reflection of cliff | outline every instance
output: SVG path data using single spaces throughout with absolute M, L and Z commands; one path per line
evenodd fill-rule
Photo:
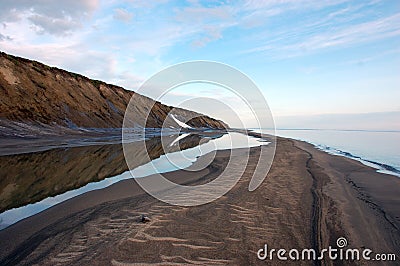
M 128 170 L 123 153 L 121 144 L 111 144 L 109 145 L 77 147 L 62 149 L 55 149 L 47 151 L 35 153 L 4 156 L 0 157 L 0 212 L 13 208 L 36 202 L 48 197 L 57 195 L 83 186 L 90 182 L 98 181 L 113 176 L 117 175 Z M 186 149 L 198 145 L 199 141 L 208 141 L 208 138 L 204 139 L 197 135 L 191 135 L 178 141 L 179 145 L 168 146 L 177 136 L 166 137 L 164 145 L 167 145 L 169 153 L 180 149 Z M 150 158 L 154 159 L 164 154 L 160 137 L 145 141 Z M 134 142 L 128 145 L 133 145 L 135 166 L 139 166 L 148 162 L 145 150 L 141 148 L 140 144 Z
M 78 147 L 63 149 L 55 149 L 43 152 L 28 154 L 13 155 L 0 157 L 0 211 L 39 201 L 47 197 L 56 195 L 72 189 L 80 187 L 90 182 L 103 179 L 110 175 L 114 175 L 122 172 L 127 169 L 124 159 L 121 145 L 104 145 L 102 146 L 96 146 Z

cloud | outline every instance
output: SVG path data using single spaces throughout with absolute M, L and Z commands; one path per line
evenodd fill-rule
M 210 42 L 214 42 L 221 57 L 225 60 L 234 56 L 240 51 L 259 55 L 267 54 L 278 58 L 303 55 L 336 47 L 345 47 L 396 36 L 400 30 L 400 20 L 398 15 L 386 16 L 389 14 L 376 11 L 370 2 L 352 3 L 346 0 L 330 0 L 318 2 L 306 0 L 236 1 L 213 1 L 205 3 L 200 1 L 191 1 L 183 3 L 160 2 L 139 0 L 109 1 L 86 0 L 80 1 L 24 0 L 1 0 L 0 23 L 3 22 L 0 38 L 0 48 L 4 51 L 39 60 L 86 74 L 133 87 L 129 84 L 138 84 L 141 79 L 127 74 L 128 70 L 140 76 L 146 76 L 163 67 L 181 60 L 186 60 L 192 56 L 186 49 L 186 45 L 198 48 L 207 46 Z M 215 52 L 204 49 L 205 57 L 214 56 Z M 117 20 L 130 23 L 129 27 L 122 27 Z M 135 58 L 135 64 L 128 62 L 128 58 Z M 299 69 L 309 74 L 313 69 Z M 43 37 L 37 33 L 53 35 Z M 365 12 L 368 5 L 373 7 Z
M 192 45 L 196 47 L 203 47 L 208 43 L 222 38 L 222 33 L 220 27 L 215 27 L 209 26 L 204 29 L 204 36 L 192 42 Z
M 236 10 L 234 6 L 226 5 L 222 5 L 207 7 L 202 6 L 198 3 L 192 4 L 194 5 L 176 10 L 175 19 L 182 27 L 182 29 L 191 40 L 191 44 L 195 47 L 203 47 L 210 42 L 218 40 L 223 37 L 223 31 L 228 28 L 235 26 L 237 23 L 235 18 Z
M 34 24 L 33 29 L 40 34 L 47 33 L 55 35 L 62 35 L 60 36 L 67 34 L 76 29 L 80 27 L 81 25 L 80 23 L 72 19 L 68 18 L 54 18 L 41 15 L 33 15 L 28 17 L 29 21 L 30 21 Z
M 350 1 L 348 0 L 326 0 L 322 1 L 306 0 L 271 0 L 265 1 L 253 0 L 245 1 L 242 7 L 245 10 L 262 10 L 262 9 L 266 10 L 272 8 L 278 8 L 282 9 L 286 11 L 291 10 L 296 10 L 301 9 L 306 10 L 319 9 L 340 4 Z
M 2 0 L 0 14 L 0 21 L 4 23 L 16 22 L 25 19 L 32 23 L 32 29 L 40 33 L 47 33 L 55 35 L 64 35 L 69 33 L 74 30 L 78 29 L 81 25 L 81 21 L 89 16 L 98 8 L 99 4 L 98 0 L 66 1 L 38 0 L 22 0 L 18 1 L 12 0 Z
M 114 78 L 114 83 L 127 89 L 133 90 L 137 90 L 140 86 L 146 79 L 144 77 L 131 73 L 133 72 L 128 71 L 124 71 L 124 72 L 117 74 L 115 80 Z
M 274 55 L 282 55 L 285 57 L 292 57 L 306 55 L 316 52 L 333 48 L 345 47 L 349 47 L 361 44 L 394 37 L 400 36 L 400 12 L 386 17 L 371 18 L 367 21 L 349 24 L 348 18 L 340 22 L 342 23 L 328 24 L 326 18 L 308 25 L 304 23 L 297 27 L 286 28 L 276 32 L 273 37 L 267 34 L 268 40 L 264 41 L 264 45 L 246 50 L 245 53 L 258 53 L 262 52 Z M 360 7 L 352 9 L 345 9 L 329 14 L 331 17 L 346 13 L 350 10 L 357 11 Z M 327 31 L 323 31 L 326 27 Z
M 180 9 L 176 14 L 176 20 L 182 22 L 199 23 L 203 23 L 207 21 L 223 20 L 232 19 L 232 13 L 233 9 L 229 6 L 218 6 L 216 7 L 188 7 Z
M 27 11 L 31 11 L 35 14 L 43 15 L 51 17 L 66 17 L 64 16 L 78 17 L 89 14 L 98 8 L 99 4 L 98 0 L 65 1 L 41 0 L 21 0 L 17 1 L 13 0 L 2 0 L 2 8 L 0 12 L 0 20 L 7 20 L 8 14 L 13 13 L 22 13 Z
M 400 35 L 400 13 L 386 18 L 376 20 L 358 24 L 340 30 L 313 36 L 303 42 L 285 47 L 282 49 L 291 49 L 299 47 L 306 50 L 314 50 L 336 46 L 345 46 L 365 42 L 391 37 L 398 36 Z
M 280 23 L 274 26 L 280 18 L 287 21 L 287 17 L 291 14 L 295 16 L 304 13 L 310 13 L 339 6 L 348 3 L 350 0 L 331 0 L 321 1 L 317 3 L 311 0 L 278 0 L 264 1 L 251 0 L 240 2 L 218 1 L 206 4 L 196 1 L 190 1 L 190 5 L 180 8 L 175 8 L 175 20 L 182 25 L 184 29 L 191 28 L 193 39 L 190 43 L 195 47 L 203 47 L 210 42 L 224 38 L 224 32 L 229 29 L 241 30 L 245 29 L 250 30 L 257 27 L 262 27 L 266 29 L 267 33 L 271 32 L 270 27 L 274 27 L 274 31 L 279 30 L 283 30 L 281 35 L 270 38 L 270 34 L 263 34 L 257 33 L 257 37 L 265 41 L 266 39 L 268 44 L 247 50 L 253 52 L 258 52 L 268 50 L 272 47 L 277 50 L 281 49 L 282 44 L 281 42 L 291 36 L 296 37 L 303 32 L 307 34 L 316 30 L 313 28 L 322 27 L 323 21 L 316 25 L 310 25 L 304 29 L 304 21 L 290 25 L 290 22 Z M 355 6 L 350 6 L 342 9 L 329 15 L 330 19 L 346 14 L 350 12 L 354 13 L 365 6 L 372 5 L 368 2 Z M 276 16 L 276 20 L 269 25 L 269 19 Z M 249 39 L 247 35 L 241 39 Z M 329 20 L 324 18 L 324 24 Z M 281 29 L 283 24 L 286 28 Z
M 112 53 L 106 52 L 100 52 L 90 49 L 81 43 L 53 44 L 41 44 L 39 45 L 27 44 L 15 46 L 11 43 L 5 43 L 1 48 L 12 54 L 25 57 L 42 62 L 51 66 L 55 66 L 69 71 L 79 73 L 94 79 L 109 80 L 115 77 L 116 73 L 115 67 L 116 61 Z
M 5 41 L 6 40 L 11 41 L 12 39 L 10 36 L 6 35 L 4 35 L 0 33 L 0 41 Z
M 114 19 L 119 20 L 125 22 L 129 22 L 133 18 L 133 14 L 124 9 L 120 8 L 118 8 L 114 10 L 114 16 L 113 14 Z
M 349 60 L 342 62 L 341 61 L 338 65 L 340 66 L 349 65 L 363 65 L 367 63 L 389 55 L 400 55 L 400 48 L 394 48 L 396 49 L 386 50 L 369 56 L 365 56 L 361 58 Z
M 142 0 L 124 0 L 123 2 L 133 8 L 137 8 L 152 9 L 157 6 L 159 6 L 169 2 L 171 0 L 160 0 L 156 1 Z

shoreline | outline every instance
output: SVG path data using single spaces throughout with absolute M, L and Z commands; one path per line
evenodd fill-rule
M 140 250 L 141 243 L 146 246 L 154 241 L 168 252 L 177 251 L 183 258 L 188 259 L 194 254 L 210 255 L 215 263 L 219 260 L 239 263 L 245 258 L 255 264 L 260 263 L 254 253 L 263 246 L 263 241 L 272 241 L 278 249 L 280 244 L 292 244 L 291 248 L 301 247 L 321 249 L 334 244 L 338 236 L 346 236 L 352 246 L 370 248 L 376 252 L 392 252 L 400 256 L 399 248 L 400 206 L 397 194 L 400 187 L 400 180 L 394 176 L 378 173 L 374 169 L 352 159 L 328 154 L 305 142 L 278 137 L 276 158 L 270 172 L 262 185 L 253 192 L 247 192 L 249 169 L 232 191 L 213 203 L 191 208 L 172 206 L 161 203 L 144 193 L 133 180 L 121 181 L 107 188 L 86 193 L 61 203 L 43 212 L 28 218 L 0 231 L 0 241 L 4 248 L 0 254 L 0 264 L 9 263 L 18 263 L 39 262 L 50 265 L 65 247 L 73 242 L 74 228 L 68 227 L 68 220 L 77 226 L 75 233 L 93 234 L 84 227 L 93 222 L 93 228 L 100 227 L 100 220 L 120 215 L 133 233 L 140 229 L 150 230 L 147 235 L 153 233 L 151 226 L 159 234 L 167 234 L 171 241 L 154 240 L 157 236 L 147 236 L 127 242 Z M 85 251 L 78 256 L 66 256 L 65 260 L 69 262 L 88 264 L 83 257 L 90 257 L 101 264 L 112 264 L 116 265 L 120 262 L 147 262 L 146 252 L 124 252 L 104 251 L 110 243 L 119 243 L 129 235 L 129 231 L 120 232 L 121 228 L 116 228 L 110 235 L 109 241 L 105 242 L 99 239 L 82 247 Z M 213 247 L 212 241 L 202 248 L 198 243 L 191 248 L 181 243 L 207 241 L 213 237 L 202 234 L 192 239 L 176 237 L 179 232 L 167 228 L 184 226 L 188 229 L 203 232 L 209 225 L 206 220 L 192 228 L 185 219 L 204 219 L 198 212 L 202 213 L 207 217 L 212 217 L 215 211 L 219 219 L 211 219 L 214 227 L 218 228 L 223 224 L 232 230 L 238 226 L 249 233 L 241 240 L 229 240 L 228 232 L 214 232 L 220 234 L 229 250 L 221 253 L 219 258 L 213 252 L 207 253 L 207 247 Z M 201 183 L 211 179 L 222 169 L 228 155 L 226 151 L 218 151 L 216 160 L 208 167 L 199 173 L 180 170 L 166 174 L 173 180 L 181 182 L 184 175 L 186 183 Z M 152 219 L 151 225 L 145 225 L 135 222 L 140 210 L 149 214 Z M 151 262 L 179 262 L 177 258 L 169 258 L 171 255 L 158 256 Z M 124 206 L 133 205 L 133 212 L 122 214 L 111 206 Z M 95 255 L 90 249 L 95 244 L 99 246 L 105 253 Z M 262 221 L 269 225 L 266 229 L 261 223 L 250 226 L 252 219 Z M 47 241 L 52 236 L 61 239 L 56 243 Z M 251 148 L 251 155 L 256 156 L 259 148 Z M 151 213 L 151 208 L 141 206 L 159 206 Z M 158 224 L 163 230 L 156 230 L 153 224 Z M 243 244 L 241 252 L 235 241 Z M 182 216 L 186 212 L 193 212 L 192 216 Z M 234 222 L 233 213 L 241 219 Z M 99 213 L 95 216 L 84 216 L 91 213 Z M 171 216 L 171 212 L 178 213 L 177 217 Z M 233 255 L 233 261 L 228 259 L 229 254 Z M 170 223 L 161 218 L 167 216 Z M 276 218 L 269 217 L 272 212 Z M 261 234 L 256 236 L 252 230 Z M 175 239 L 184 239 L 175 243 Z M 216 205 L 221 209 L 216 212 Z
M 331 147 L 330 146 L 320 147 L 322 145 L 317 145 L 306 141 L 306 142 L 311 144 L 316 148 L 331 155 L 340 156 L 354 160 L 362 163 L 363 165 L 374 168 L 379 173 L 387 174 L 390 175 L 395 176 L 400 178 L 400 170 L 393 166 L 385 163 L 382 163 L 358 156 L 346 151 L 342 151 L 342 150 Z
M 277 137 L 293 139 L 293 140 L 302 141 L 306 142 L 312 145 L 316 148 L 320 150 L 333 155 L 346 157 L 360 162 L 367 166 L 375 168 L 379 173 L 382 173 L 396 176 L 400 178 L 400 168 L 392 163 L 384 160 L 372 159 L 371 157 L 365 156 L 360 155 L 346 149 L 339 148 L 334 145 L 319 143 L 316 141 L 303 139 L 299 137 L 280 135 L 275 134 Z M 392 131 L 388 130 L 384 131 L 362 130 L 344 130 L 324 129 L 276 129 L 275 133 L 278 133 L 279 130 L 282 131 L 323 131 L 346 132 L 355 132 L 378 133 L 400 133 L 400 131 Z M 263 134 L 256 131 L 252 131 L 253 133 L 258 134 Z M 252 128 L 248 130 L 253 130 Z

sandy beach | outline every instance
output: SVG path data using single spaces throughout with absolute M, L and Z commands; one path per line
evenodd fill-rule
M 64 202 L 0 231 L 0 265 L 169 265 L 184 264 L 207 265 L 367 265 L 373 262 L 362 261 L 299 261 L 259 260 L 256 252 L 267 244 L 269 248 L 301 249 L 310 248 L 321 250 L 330 246 L 336 247 L 336 240 L 340 237 L 346 237 L 349 248 L 370 249 L 375 253 L 393 253 L 397 255 L 397 264 L 400 256 L 400 179 L 394 176 L 378 173 L 373 169 L 354 160 L 325 153 L 304 142 L 288 139 L 278 138 L 275 158 L 271 169 L 261 186 L 251 193 L 247 189 L 257 156 L 264 146 L 251 149 L 250 162 L 244 175 L 231 191 L 214 202 L 196 207 L 182 207 L 165 204 L 146 194 L 134 180 L 125 180 L 103 189 L 89 192 Z M 182 184 L 194 185 L 208 182 L 216 177 L 223 169 L 230 151 L 218 151 L 216 158 L 208 167 L 198 172 L 178 171 L 165 174 L 166 178 Z M 141 223 L 138 218 L 145 213 L 151 220 L 147 223 Z M 382 262 L 378 265 L 396 265 L 396 262 Z
M 318 1 L 192 1 L 105 1 L 93 0 L 71 1 L 0 1 L 0 266 L 27 266 L 240 265 L 308 265 L 313 266 L 400 265 L 400 74 L 400 1 Z

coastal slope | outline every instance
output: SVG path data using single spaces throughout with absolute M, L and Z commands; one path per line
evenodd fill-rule
M 125 111 L 132 96 L 135 95 L 134 109 L 135 113 L 129 117 L 137 122 L 137 126 L 157 128 L 161 127 L 168 114 L 173 108 L 118 86 L 113 85 L 97 80 L 90 79 L 82 75 L 70 72 L 27 59 L 0 52 L 0 136 L 22 135 L 36 131 L 53 133 L 52 131 L 59 133 L 64 131 L 69 134 L 76 128 L 122 128 Z M 177 118 L 192 127 L 199 128 L 205 127 L 222 129 L 228 127 L 225 123 L 201 114 L 179 108 L 174 108 Z M 144 117 L 148 110 L 150 110 L 146 123 L 143 125 Z

